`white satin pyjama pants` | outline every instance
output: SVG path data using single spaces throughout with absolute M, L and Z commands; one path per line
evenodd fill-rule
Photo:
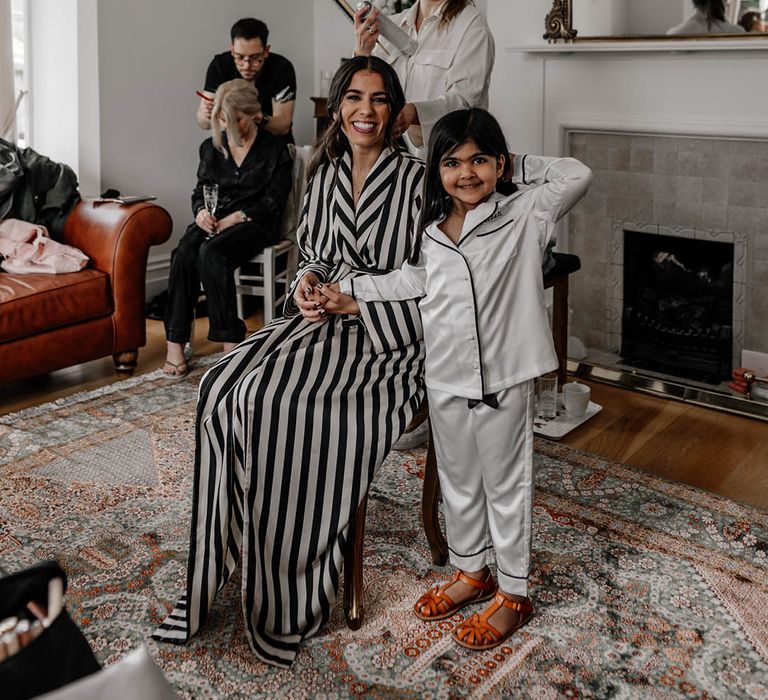
M 450 563 L 463 571 L 477 571 L 493 561 L 492 548 L 495 552 L 498 585 L 504 592 L 526 596 L 531 554 L 531 537 L 534 482 L 533 455 L 533 380 L 497 392 L 498 409 L 481 402 L 470 410 L 467 399 L 427 388 L 440 485 L 442 492 Z

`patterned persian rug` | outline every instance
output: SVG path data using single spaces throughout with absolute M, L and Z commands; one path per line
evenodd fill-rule
M 419 594 L 449 572 L 432 566 L 420 522 L 419 505 L 424 451 L 391 453 L 377 477 L 369 504 L 365 561 L 366 621 L 356 633 L 346 628 L 340 603 L 322 634 L 305 642 L 292 669 L 279 671 L 255 661 L 244 639 L 238 580 L 229 583 L 204 630 L 186 647 L 157 644 L 148 637 L 183 591 L 190 511 L 193 429 L 198 369 L 186 381 L 167 381 L 157 372 L 0 418 L 0 566 L 11 572 L 48 557 L 59 561 L 71 577 L 67 605 L 103 664 L 112 664 L 130 650 L 144 643 L 182 697 L 512 697 L 665 697 L 768 698 L 768 514 L 686 486 L 669 483 L 630 468 L 552 443 L 538 442 L 532 593 L 538 614 L 504 647 L 481 653 L 464 652 L 451 641 L 450 631 L 464 615 L 433 624 L 421 622 L 410 611 Z

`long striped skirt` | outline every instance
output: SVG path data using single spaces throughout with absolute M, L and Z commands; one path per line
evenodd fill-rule
M 375 473 L 394 441 L 403 433 L 423 397 L 422 381 L 423 343 L 384 353 L 374 353 L 369 337 L 357 321 L 337 316 L 318 326 L 299 318 L 276 321 L 242 343 L 204 375 L 199 395 L 192 519 L 186 593 L 152 638 L 182 644 L 203 625 L 217 593 L 229 579 L 242 553 L 242 598 L 249 644 L 263 661 L 278 666 L 290 666 L 302 639 L 315 633 L 328 618 L 334 603 L 349 524 Z

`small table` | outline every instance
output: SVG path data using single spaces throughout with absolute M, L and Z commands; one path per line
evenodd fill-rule
M 327 97 L 310 97 L 314 104 L 314 112 L 313 116 L 316 121 L 315 135 L 317 139 L 323 134 L 331 122 L 331 118 L 328 113 L 327 106 Z

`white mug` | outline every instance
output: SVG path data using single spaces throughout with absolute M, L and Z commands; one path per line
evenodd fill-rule
M 570 382 L 563 385 L 563 399 L 566 415 L 572 418 L 581 418 L 586 412 L 590 402 L 590 397 L 591 391 L 589 386 L 576 382 Z

